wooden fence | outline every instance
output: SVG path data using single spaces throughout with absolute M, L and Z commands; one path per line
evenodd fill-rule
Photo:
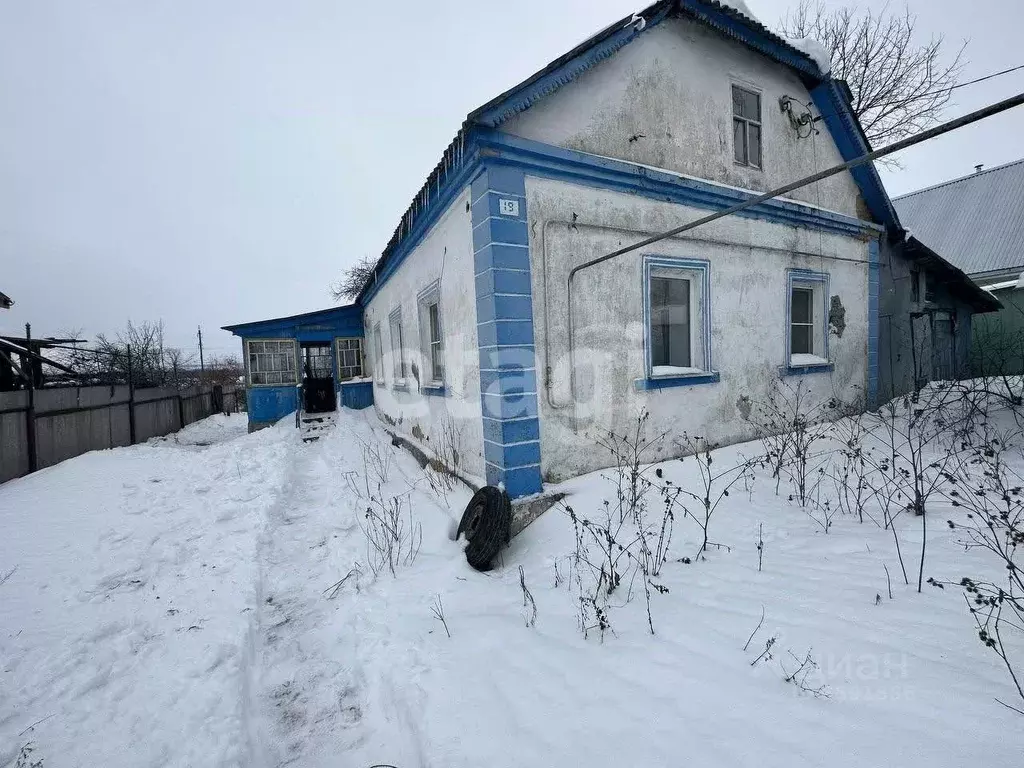
M 129 445 L 174 432 L 189 424 L 219 412 L 238 410 L 240 398 L 235 388 L 216 385 L 197 386 L 181 391 L 171 388 L 134 389 L 126 385 L 42 389 L 28 391 L 0 392 L 0 483 L 58 463 L 89 451 Z

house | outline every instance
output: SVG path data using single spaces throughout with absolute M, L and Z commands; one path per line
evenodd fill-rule
M 249 432 L 274 423 L 297 409 L 311 414 L 334 411 L 339 400 L 343 406 L 358 409 L 372 405 L 372 386 L 364 374 L 362 313 L 358 307 L 350 305 L 308 313 L 228 326 L 222 328 L 242 338 L 249 426 Z
M 915 239 L 942 253 L 943 257 L 965 273 L 980 288 L 999 299 L 1003 309 L 975 319 L 971 333 L 970 369 L 973 375 L 1024 373 L 1024 289 L 1020 280 L 1024 272 L 1024 159 L 987 170 L 977 169 L 975 173 L 894 199 L 893 203 L 906 227 L 912 231 Z M 924 302 L 934 304 L 934 289 L 929 272 L 922 270 L 914 277 L 912 292 Z
M 786 42 L 745 13 L 717 0 L 664 0 L 611 25 L 469 115 L 401 219 L 356 302 L 362 317 L 366 371 L 373 376 L 372 399 L 379 416 L 405 438 L 428 447 L 455 443 L 460 472 L 506 488 L 513 499 L 541 493 L 543 485 L 607 466 L 613 457 L 598 444 L 610 431 L 623 435 L 646 409 L 650 433 L 701 435 L 719 444 L 755 437 L 752 405 L 768 398 L 780 379 L 805 385 L 812 397 L 873 404 L 908 364 L 891 355 L 880 365 L 880 321 L 884 305 L 891 336 L 912 324 L 898 312 L 899 277 L 916 257 L 874 167 L 857 167 L 685 233 L 609 259 L 605 257 L 649 237 L 864 154 L 870 148 L 852 112 L 846 84 L 828 77 L 827 64 L 811 45 Z M 950 266 L 945 289 L 966 321 L 983 298 Z M 651 461 L 683 453 L 680 444 L 667 440 Z

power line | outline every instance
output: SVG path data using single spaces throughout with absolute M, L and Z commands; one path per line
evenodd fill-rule
M 1010 68 L 968 81 L 951 86 L 923 93 L 918 96 L 912 97 L 913 101 L 929 97 L 933 95 L 946 94 L 950 93 L 954 90 L 992 79 L 996 77 L 1000 76 L 1024 69 L 1024 64 Z
M 951 91 L 960 88 L 981 82 L 1019 70 L 1024 69 L 1024 64 L 990 74 L 979 78 L 955 85 L 943 90 L 947 90 Z

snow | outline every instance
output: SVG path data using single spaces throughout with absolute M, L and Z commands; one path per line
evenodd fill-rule
M 702 369 L 693 367 L 679 366 L 662 365 L 652 367 L 652 375 L 656 377 L 661 376 L 672 376 L 691 375 L 705 373 Z
M 831 72 L 832 68 L 831 56 L 827 50 L 820 42 L 813 38 L 809 37 L 804 38 L 790 39 L 786 41 L 791 45 L 809 56 L 819 69 L 823 75 L 827 75 Z
M 816 355 L 803 353 L 798 353 L 790 355 L 790 365 L 795 367 L 821 365 L 826 365 L 830 362 L 825 358 Z
M 719 0 L 719 2 L 722 6 L 729 7 L 737 11 L 752 20 L 760 22 L 757 16 L 752 13 L 744 0 Z
M 494 572 L 471 571 L 449 531 L 471 495 L 461 485 L 437 492 L 411 455 L 393 445 L 371 411 L 341 411 L 334 431 L 307 445 L 287 418 L 274 428 L 244 435 L 235 416 L 198 423 L 171 440 L 85 455 L 0 487 L 0 575 L 17 568 L 0 588 L 0 765 L 6 766 L 27 741 L 46 766 L 337 766 L 468 767 L 674 765 L 713 766 L 854 766 L 899 764 L 908 768 L 1018 764 L 1024 743 L 1019 717 L 993 701 L 1014 697 L 1004 669 L 977 639 L 960 592 L 903 585 L 890 532 L 840 516 L 827 536 L 761 472 L 749 491 L 734 491 L 712 522 L 712 540 L 722 545 L 688 566 L 675 560 L 693 554 L 698 540 L 691 520 L 677 520 L 670 560 L 659 579 L 670 591 L 651 598 L 656 635 L 649 634 L 642 598 L 612 608 L 613 634 L 585 639 L 577 628 L 577 606 L 566 584 L 553 584 L 575 542 L 572 524 L 562 508 L 549 510 L 511 543 Z M 422 529 L 422 548 L 412 565 L 372 578 L 362 531 L 368 489 L 379 485 L 383 495 L 407 501 Z M 770 635 L 777 634 L 779 663 L 812 649 L 832 697 L 819 699 L 785 683 L 778 663 L 750 665 Z M 927 575 L 952 580 L 983 562 L 983 553 L 963 550 L 946 526 L 930 526 Z M 591 515 L 616 494 L 607 470 L 557 486 L 578 513 Z M 660 463 L 664 479 L 692 486 L 698 473 L 693 458 Z M 758 443 L 717 450 L 714 465 L 722 468 L 762 450 Z M 905 555 L 920 548 L 920 524 L 905 515 L 898 520 Z M 539 608 L 535 627 L 526 627 L 518 566 Z M 746 653 L 742 649 L 764 609 L 765 622 Z M 451 638 L 431 612 L 440 599 Z M 758 528 L 763 525 L 764 566 L 758 571 Z M 883 564 L 892 572 L 893 600 L 888 599 Z

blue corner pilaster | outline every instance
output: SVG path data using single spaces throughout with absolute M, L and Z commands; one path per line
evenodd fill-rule
M 879 385 L 879 300 L 880 281 L 879 241 L 876 239 L 869 242 L 868 297 L 867 391 L 867 403 L 870 408 L 877 405 Z
M 528 233 L 524 175 L 521 170 L 500 166 L 486 166 L 472 183 L 472 215 L 484 452 L 487 482 L 492 485 L 503 484 L 510 497 L 516 498 L 542 491 L 537 391 Z

